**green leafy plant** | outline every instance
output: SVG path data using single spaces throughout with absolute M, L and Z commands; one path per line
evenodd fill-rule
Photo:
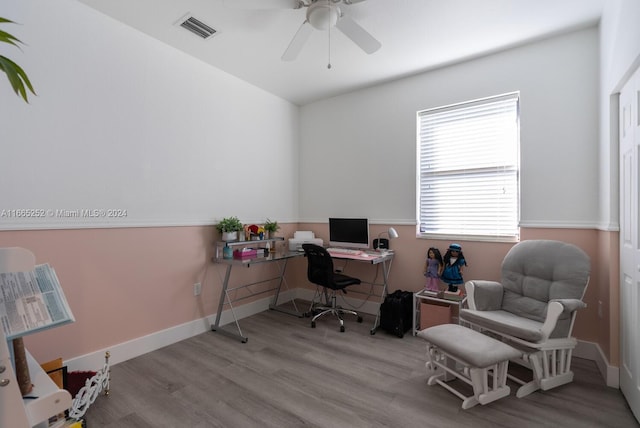
M 229 232 L 239 231 L 243 230 L 243 225 L 237 217 L 233 216 L 234 217 L 228 217 L 221 219 L 216 225 L 217 230 L 222 233 Z
M 29 79 L 23 69 L 7 57 L 0 55 L 0 70 L 5 73 L 16 94 L 20 96 L 28 103 L 27 88 L 32 94 L 36 95 L 34 89 Z M 0 30 L 0 41 L 20 48 L 21 41 L 12 35 L 4 31 Z M 0 24 L 7 23 L 13 23 L 13 21 L 0 17 Z
M 266 232 L 267 231 L 271 233 L 273 233 L 280 229 L 280 227 L 277 222 L 278 221 L 273 221 L 269 219 L 267 219 L 264 224 L 264 228 Z

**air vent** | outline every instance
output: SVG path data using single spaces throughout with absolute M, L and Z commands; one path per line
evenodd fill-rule
M 188 14 L 182 18 L 177 23 L 182 27 L 190 31 L 203 39 L 208 39 L 217 33 L 217 30 Z

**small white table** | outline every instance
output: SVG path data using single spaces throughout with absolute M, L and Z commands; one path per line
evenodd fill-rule
M 420 314 L 420 303 L 422 302 L 438 304 L 439 306 L 445 305 L 451 307 L 457 307 L 459 313 L 460 308 L 464 307 L 467 297 L 463 296 L 460 300 L 446 298 L 443 292 L 439 293 L 423 290 L 413 293 L 413 326 L 412 330 L 414 336 L 420 331 L 418 318 Z

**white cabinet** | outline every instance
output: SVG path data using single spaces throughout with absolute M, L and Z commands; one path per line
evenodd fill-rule
M 27 353 L 28 364 L 31 379 L 34 389 L 28 394 L 28 398 L 23 399 L 19 389 L 15 374 L 9 354 L 8 345 L 4 334 L 0 331 L 0 384 L 0 427 L 22 428 L 41 427 L 48 427 L 48 418 L 63 412 L 71 407 L 72 398 L 69 392 L 63 389 L 59 389 L 31 355 Z
M 17 381 L 8 343 L 3 328 L 0 326 L 0 428 L 15 428 L 48 427 L 49 418 L 63 412 L 71 407 L 72 398 L 69 392 L 58 387 L 31 356 L 27 352 L 27 357 L 31 381 L 34 386 L 33 390 L 26 396 L 29 398 L 23 398 Z M 27 272 L 34 269 L 35 257 L 30 251 L 22 248 L 0 248 L 0 272 Z
M 72 401 L 71 395 L 67 390 L 61 389 L 56 385 L 31 355 L 27 353 L 28 363 L 32 383 L 34 387 L 32 391 L 29 395 L 39 397 L 36 399 L 23 400 L 30 426 L 39 426 L 38 424 L 45 422 L 44 427 L 48 425 L 47 421 L 52 416 L 63 412 L 71 407 Z
M 28 420 L 22 398 L 10 358 L 7 341 L 1 329 L 0 330 L 0 427 L 8 427 L 25 428 L 30 426 Z

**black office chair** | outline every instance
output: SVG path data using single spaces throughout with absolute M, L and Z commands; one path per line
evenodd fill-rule
M 345 332 L 343 317 L 343 313 L 351 314 L 357 317 L 357 322 L 362 322 L 362 317 L 354 310 L 344 309 L 336 304 L 336 296 L 338 289 L 346 294 L 345 287 L 361 283 L 360 279 L 334 272 L 333 260 L 330 254 L 323 247 L 313 244 L 302 244 L 308 263 L 307 277 L 309 281 L 319 286 L 316 290 L 311 306 L 311 313 L 313 317 L 311 321 L 311 327 L 315 328 L 317 319 L 327 314 L 331 314 L 336 316 L 340 323 L 340 332 Z M 316 299 L 318 299 L 324 294 L 325 303 L 316 305 Z

